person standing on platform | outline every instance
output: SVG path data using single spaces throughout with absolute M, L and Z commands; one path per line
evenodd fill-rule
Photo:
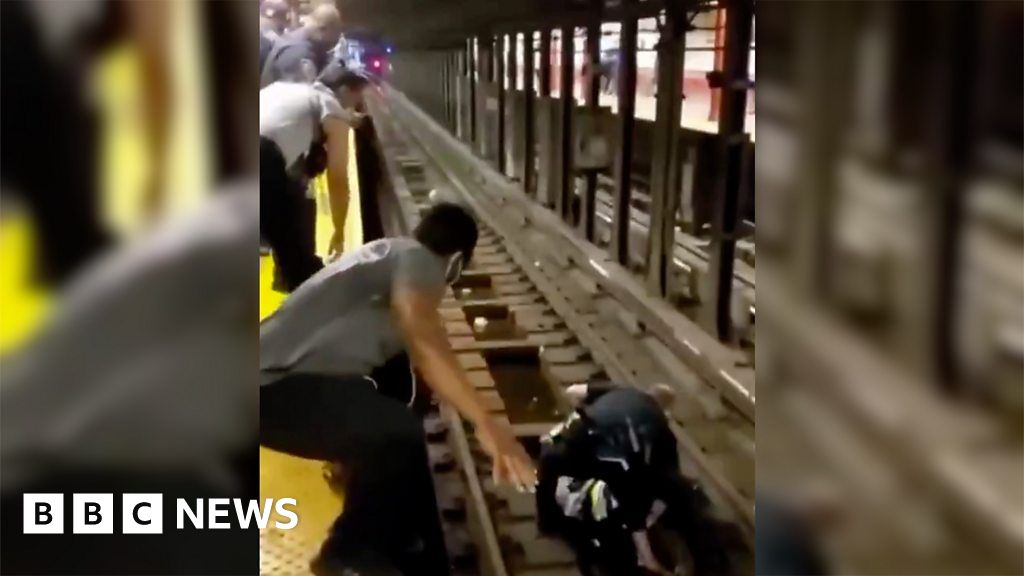
M 284 0 L 262 0 L 260 11 L 260 31 L 262 35 L 275 42 L 285 33 L 288 22 L 288 7 Z
M 357 75 L 331 69 L 316 83 L 277 82 L 260 91 L 261 234 L 272 249 L 279 273 L 280 290 L 291 291 L 323 267 L 323 262 L 316 256 L 315 237 L 316 203 L 309 193 L 309 181 L 326 170 L 334 231 L 329 248 L 330 255 L 341 251 L 349 197 L 348 179 L 349 129 L 359 118 L 358 114 L 345 108 L 339 100 L 352 101 L 352 94 L 362 90 L 367 80 Z
M 308 15 L 303 26 L 291 32 L 285 33 L 274 45 L 261 69 L 261 88 L 282 80 L 311 83 L 322 73 L 330 62 L 330 53 L 341 37 L 341 15 L 334 5 L 320 4 Z
M 672 546 L 656 546 L 664 538 L 681 537 L 691 552 L 695 575 L 722 576 L 729 573 L 727 557 L 717 535 L 720 527 L 709 515 L 707 498 L 695 483 L 681 474 L 676 440 L 664 412 L 674 400 L 674 392 L 664 384 L 645 390 L 603 383 L 572 385 L 567 391 L 577 409 L 567 420 L 542 439 L 537 498 L 539 531 L 566 540 L 576 554 L 580 571 L 585 575 L 626 576 L 648 574 L 673 574 L 683 559 L 673 556 Z
M 380 239 L 345 253 L 293 292 L 276 312 L 260 325 L 260 445 L 300 457 L 343 463 L 347 471 L 344 514 L 336 521 L 313 566 L 315 574 L 344 574 L 347 569 L 369 574 L 450 574 L 450 570 L 426 448 L 423 425 L 410 408 L 416 394 L 414 379 L 406 378 L 401 387 L 379 375 L 378 368 L 407 353 L 431 390 L 472 424 L 482 449 L 493 459 L 495 480 L 514 483 L 524 490 L 532 489 L 536 476 L 529 457 L 507 423 L 492 418 L 451 348 L 438 309 L 447 287 L 455 282 L 475 249 L 479 231 L 472 215 L 459 205 L 444 203 L 429 208 L 411 237 Z

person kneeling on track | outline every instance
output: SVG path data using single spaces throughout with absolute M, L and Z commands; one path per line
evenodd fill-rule
M 675 398 L 670 388 L 660 384 L 647 391 L 604 383 L 576 384 L 567 390 L 577 409 L 571 416 L 542 439 L 537 500 L 539 531 L 565 540 L 576 553 L 579 569 L 585 575 L 618 576 L 677 573 L 683 562 L 676 550 L 652 549 L 664 537 L 681 537 L 690 553 L 696 574 L 721 576 L 728 573 L 726 555 L 716 536 L 716 523 L 708 516 L 708 501 L 697 485 L 680 472 L 676 441 L 664 412 Z
M 433 391 L 471 422 L 482 447 L 494 462 L 494 480 L 512 482 L 524 490 L 533 488 L 536 476 L 531 460 L 508 425 L 491 417 L 450 347 L 438 309 L 447 286 L 455 282 L 474 251 L 479 232 L 473 216 L 460 206 L 446 202 L 430 207 L 410 238 L 385 238 L 344 253 L 294 291 L 276 312 L 260 325 L 260 405 L 261 446 L 302 457 L 343 463 L 346 471 L 345 512 L 334 524 L 312 567 L 316 574 L 339 574 L 350 568 L 370 574 L 446 574 L 450 571 L 429 464 L 423 425 L 410 408 L 416 392 L 409 377 L 399 378 L 394 365 L 406 352 Z M 410 382 L 403 390 L 391 380 Z
M 311 180 L 326 170 L 334 231 L 329 248 L 331 255 L 340 252 L 343 244 L 345 219 L 349 200 L 348 176 L 349 128 L 361 118 L 352 108 L 358 103 L 357 95 L 367 82 L 364 77 L 332 68 L 315 85 L 279 81 L 260 91 L 260 140 L 261 234 L 273 252 L 279 275 L 274 287 L 290 292 L 324 266 L 316 254 L 315 239 L 316 203 L 309 193 Z

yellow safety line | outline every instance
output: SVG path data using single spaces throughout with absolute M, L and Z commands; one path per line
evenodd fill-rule
M 310 559 L 315 555 L 331 524 L 341 511 L 343 502 L 341 495 L 332 492 L 322 478 L 322 462 L 302 459 L 260 448 L 260 499 L 296 498 L 299 524 L 292 530 L 284 532 L 271 527 L 261 532 L 260 551 L 261 574 L 274 574 L 289 575 L 304 572 Z M 360 245 L 363 237 L 356 156 L 353 152 L 349 157 L 349 177 L 351 196 L 346 217 L 345 236 L 345 249 Z M 325 257 L 333 228 L 327 194 L 326 178 L 320 177 L 315 182 L 317 205 L 317 220 L 316 231 L 318 254 Z M 272 314 L 284 299 L 284 295 L 272 290 L 273 264 L 271 257 L 263 257 L 260 268 L 260 319 Z M 354 135 L 350 132 L 350 150 L 355 150 Z

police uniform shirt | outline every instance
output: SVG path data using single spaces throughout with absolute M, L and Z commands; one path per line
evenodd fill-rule
M 313 276 L 294 291 L 279 309 L 260 325 L 260 353 L 261 385 L 271 384 L 290 374 L 312 374 L 324 376 L 351 377 L 365 376 L 394 356 L 405 351 L 405 345 L 392 319 L 390 308 L 392 290 L 396 285 L 431 291 L 444 289 L 445 283 L 445 261 L 411 238 L 390 238 L 374 241 L 343 255 Z
M 309 38 L 307 30 L 299 29 L 284 35 L 275 41 L 275 45 L 266 64 L 266 68 L 261 71 L 261 82 L 268 84 L 275 81 L 288 80 L 310 83 L 314 80 L 328 63 L 328 50 L 319 51 L 316 44 Z
M 575 412 L 566 423 L 555 428 L 544 440 L 546 457 L 542 459 L 542 463 L 552 458 L 562 461 L 553 494 L 544 494 L 544 498 L 553 498 L 554 502 L 544 502 L 544 506 L 555 505 L 565 517 L 573 518 L 593 526 L 609 523 L 622 525 L 629 531 L 642 529 L 661 513 L 660 505 L 651 492 L 651 480 L 679 472 L 676 445 L 662 410 L 650 396 L 636 389 L 609 384 L 590 384 L 581 411 Z M 569 436 L 588 438 L 580 442 L 565 442 Z
M 260 136 L 270 139 L 277 145 L 284 158 L 286 166 L 290 167 L 307 151 L 317 136 L 320 124 L 328 117 L 333 116 L 346 121 L 352 117 L 345 111 L 329 89 L 319 84 L 306 84 L 291 82 L 276 82 L 260 91 Z

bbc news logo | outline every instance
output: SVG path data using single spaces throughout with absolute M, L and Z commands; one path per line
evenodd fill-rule
M 291 498 L 246 501 L 236 498 L 183 499 L 175 499 L 175 529 L 217 529 L 248 528 L 255 522 L 256 527 L 263 530 L 272 524 L 275 528 L 288 530 L 297 526 L 296 500 Z M 122 494 L 120 514 L 116 512 L 113 494 L 87 494 L 72 494 L 71 519 L 71 534 L 113 534 L 117 523 L 121 534 L 162 534 L 165 528 L 163 494 Z M 28 534 L 63 534 L 65 529 L 65 494 L 23 494 L 23 533 Z M 278 519 L 271 523 L 275 513 Z

